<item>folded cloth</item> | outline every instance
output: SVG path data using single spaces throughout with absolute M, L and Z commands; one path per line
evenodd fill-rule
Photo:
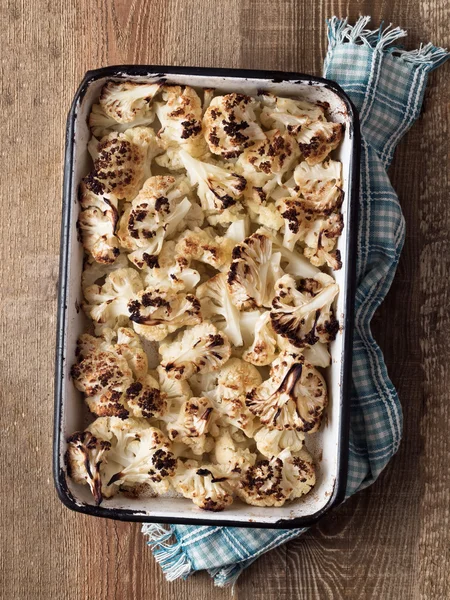
M 402 411 L 396 391 L 389 379 L 381 351 L 371 335 L 370 323 L 375 311 L 384 299 L 391 285 L 405 237 L 405 226 L 399 202 L 386 173 L 397 144 L 419 115 L 429 72 L 445 61 L 449 56 L 445 50 L 428 44 L 410 52 L 390 45 L 407 34 L 399 28 L 365 29 L 371 17 L 361 17 L 354 26 L 334 17 L 328 23 L 329 46 L 324 66 L 324 76 L 337 82 L 351 98 L 360 115 L 362 137 L 360 195 L 357 252 L 357 276 L 350 427 L 349 466 L 347 497 L 373 483 L 399 447 L 402 433 Z M 305 529 L 277 530 L 200 526 L 173 525 L 168 529 L 158 525 L 145 524 L 142 528 L 155 557 L 169 580 L 188 576 L 195 571 L 207 569 L 217 585 L 222 586 L 235 582 L 240 573 L 260 555 L 277 546 L 302 534 Z

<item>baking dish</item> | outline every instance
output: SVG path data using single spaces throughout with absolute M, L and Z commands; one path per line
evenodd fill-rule
M 76 93 L 68 118 L 64 178 L 55 383 L 54 472 L 56 489 L 62 502 L 71 509 L 92 515 L 133 521 L 284 528 L 309 526 L 319 519 L 324 513 L 344 499 L 347 475 L 349 417 L 356 248 L 356 227 L 359 175 L 359 150 L 360 142 L 358 117 L 349 99 L 335 83 L 324 79 L 295 73 L 151 66 L 116 66 L 88 72 Z M 341 289 L 335 310 L 341 326 L 336 339 L 331 345 L 332 363 L 326 374 L 330 400 L 325 421 L 319 432 L 309 436 L 308 446 L 317 466 L 317 484 L 307 496 L 277 508 L 248 506 L 237 500 L 226 510 L 220 513 L 210 513 L 199 509 L 188 500 L 179 497 L 131 498 L 117 496 L 96 507 L 87 488 L 73 483 L 67 476 L 64 460 L 67 436 L 88 424 L 89 412 L 69 377 L 71 365 L 75 362 L 76 339 L 86 330 L 87 320 L 80 308 L 82 297 L 80 280 L 83 263 L 83 250 L 77 238 L 76 223 L 79 209 L 77 190 L 80 180 L 89 170 L 90 160 L 87 148 L 90 134 L 87 122 L 91 106 L 96 100 L 104 83 L 110 79 L 129 79 L 143 81 L 156 81 L 164 79 L 171 83 L 216 89 L 220 92 L 240 92 L 254 95 L 261 89 L 283 96 L 329 103 L 329 119 L 346 124 L 344 140 L 335 155 L 343 164 L 344 200 L 342 208 L 344 229 L 337 246 L 341 253 L 343 268 L 334 274 Z

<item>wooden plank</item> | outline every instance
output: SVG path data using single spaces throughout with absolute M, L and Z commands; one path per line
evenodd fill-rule
M 167 583 L 145 545 L 138 525 L 89 518 L 68 512 L 55 497 L 51 475 L 52 400 L 56 293 L 58 272 L 61 172 L 66 114 L 75 89 L 85 70 L 107 64 L 126 63 L 173 64 L 296 70 L 319 73 L 326 48 L 325 18 L 333 14 L 373 14 L 374 24 L 385 18 L 408 29 L 410 46 L 431 39 L 450 46 L 448 11 L 440 0 L 400 2 L 363 1 L 357 4 L 335 0 L 320 0 L 313 5 L 305 0 L 242 1 L 134 0 L 47 2 L 40 0 L 5 0 L 0 10 L 0 32 L 2 47 L 0 104 L 3 118 L 0 182 L 3 218 L 0 222 L 1 252 L 0 354 L 2 451 L 0 590 L 2 596 L 17 599 L 111 599 L 204 600 L 212 595 L 219 600 L 232 598 L 231 590 L 215 590 L 205 573 L 183 582 Z M 449 577 L 450 472 L 447 466 L 449 450 L 446 372 L 450 351 L 448 340 L 449 264 L 448 140 L 450 87 L 448 65 L 432 75 L 422 118 L 400 145 L 390 174 L 405 211 L 408 235 L 398 274 L 389 296 L 374 320 L 374 330 L 385 352 L 389 371 L 403 401 L 406 433 L 401 449 L 379 481 L 340 508 L 301 538 L 263 557 L 246 571 L 235 588 L 235 598 L 259 600 L 310 599 L 423 598 L 427 600 L 450 597 Z M 392 335 L 392 323 L 396 324 L 399 335 Z

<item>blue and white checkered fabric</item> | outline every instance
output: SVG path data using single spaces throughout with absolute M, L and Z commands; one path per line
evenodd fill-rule
M 393 279 L 405 237 L 405 226 L 399 202 L 386 173 L 397 144 L 420 114 L 428 73 L 449 57 L 446 51 L 428 44 L 418 50 L 407 52 L 390 44 L 407 34 L 400 28 L 368 30 L 369 17 L 361 17 L 354 26 L 334 17 L 328 23 L 329 46 L 324 67 L 324 76 L 339 83 L 353 101 L 360 114 L 362 140 L 357 262 L 357 280 L 351 409 L 349 468 L 347 496 L 373 483 L 399 447 L 402 433 L 402 412 L 397 394 L 388 376 L 382 353 L 371 334 L 370 323 L 375 312 L 387 294 Z M 158 525 L 144 525 L 143 529 L 155 556 L 169 580 L 187 576 L 195 571 L 206 569 L 219 586 L 233 583 L 244 569 L 260 555 L 281 544 L 302 534 L 304 530 L 278 530 L 174 525 L 168 530 Z

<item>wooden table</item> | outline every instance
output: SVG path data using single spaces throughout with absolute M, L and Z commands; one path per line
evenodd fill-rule
M 67 511 L 56 498 L 51 473 L 54 351 L 63 150 L 65 119 L 72 96 L 85 70 L 108 64 L 140 63 L 278 69 L 319 73 L 326 49 L 325 18 L 332 15 L 372 14 L 374 24 L 391 21 L 409 30 L 408 48 L 429 40 L 450 47 L 450 22 L 445 0 L 372 2 L 225 0 L 221 2 L 181 0 L 68 0 L 64 2 L 3 0 L 0 11 L 1 59 L 1 182 L 2 216 L 0 223 L 2 295 L 0 328 L 1 392 L 1 598 L 16 600 L 138 600 L 231 599 L 231 590 L 214 589 L 204 573 L 184 582 L 166 583 L 141 535 L 139 525 L 90 518 Z M 399 146 L 390 174 L 400 197 L 407 222 L 407 240 L 393 288 L 374 320 L 374 331 L 385 353 L 389 371 L 402 399 L 405 419 L 404 441 L 398 454 L 374 486 L 350 500 L 297 541 L 288 544 L 260 559 L 240 578 L 234 596 L 242 600 L 327 599 L 450 599 L 450 501 L 449 368 L 450 234 L 449 137 L 450 69 L 448 64 L 431 76 L 422 117 Z

